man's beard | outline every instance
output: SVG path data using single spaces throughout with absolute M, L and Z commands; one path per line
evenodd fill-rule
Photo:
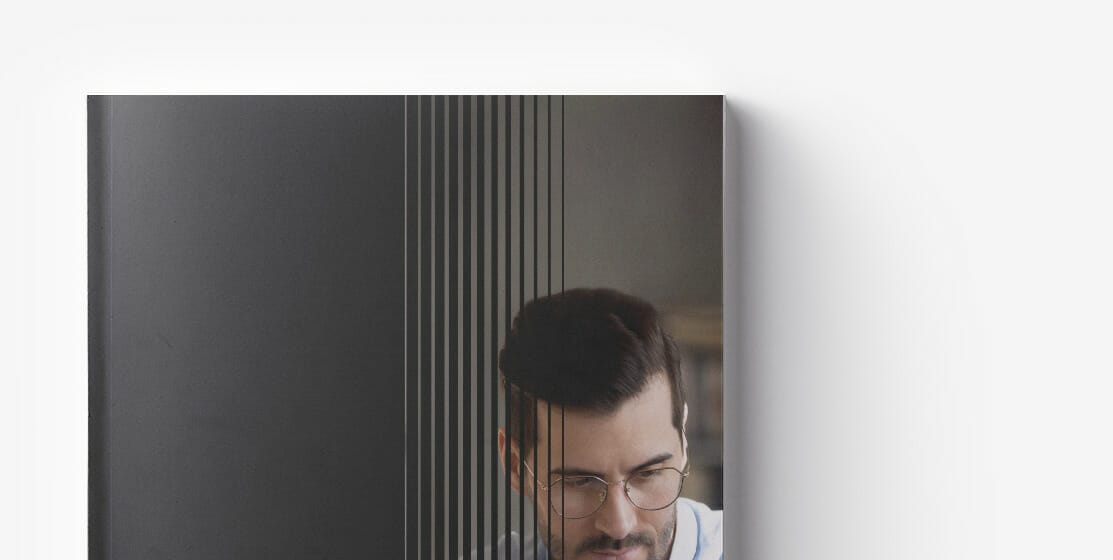
M 586 552 L 598 550 L 618 550 L 642 545 L 650 550 L 647 560 L 666 560 L 670 552 L 676 525 L 676 509 L 673 507 L 673 514 L 670 521 L 660 531 L 659 540 L 655 540 L 651 533 L 633 533 L 620 540 L 616 540 L 604 534 L 599 535 L 585 541 L 576 547 L 574 554 L 578 555 Z M 549 556 L 551 560 L 565 560 L 565 543 L 563 538 L 554 537 L 549 550 Z

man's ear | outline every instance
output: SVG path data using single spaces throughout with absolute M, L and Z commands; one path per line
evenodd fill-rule
M 499 460 L 504 472 L 509 472 L 511 485 L 514 490 L 520 492 L 521 485 L 519 465 L 520 465 L 520 456 L 517 442 L 507 436 L 504 428 L 498 429 L 498 440 Z M 506 454 L 508 444 L 510 453 L 510 464 L 508 470 L 506 462 Z

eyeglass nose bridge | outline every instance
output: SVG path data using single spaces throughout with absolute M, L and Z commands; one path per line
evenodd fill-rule
M 597 477 L 594 477 L 598 480 L 601 480 L 607 488 L 606 493 L 600 507 L 606 502 L 606 498 L 610 493 L 610 487 L 621 485 L 624 492 L 633 506 L 638 507 L 629 496 L 630 489 L 628 484 L 629 478 L 616 481 L 612 483 Z

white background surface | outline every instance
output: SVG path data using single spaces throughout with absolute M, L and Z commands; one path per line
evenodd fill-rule
M 727 170 L 728 300 L 734 303 L 729 406 L 728 542 L 739 558 L 804 560 L 1113 558 L 1113 398 L 1111 225 L 1113 128 L 1110 18 L 1099 2 L 889 1 L 783 1 L 731 5 L 570 3 L 389 7 L 351 9 L 327 2 L 259 4 L 241 8 L 227 2 L 6 8 L 0 27 L 0 168 L 3 172 L 0 212 L 0 372 L 0 556 L 13 559 L 84 558 L 86 542 L 85 97 L 86 93 L 561 93 L 725 93 L 734 116 L 726 129 L 736 167 Z

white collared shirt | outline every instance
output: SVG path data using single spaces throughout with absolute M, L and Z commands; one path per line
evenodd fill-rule
M 683 498 L 677 500 L 677 517 L 676 530 L 670 560 L 721 560 L 723 556 L 722 525 L 722 510 L 712 510 L 705 504 Z

